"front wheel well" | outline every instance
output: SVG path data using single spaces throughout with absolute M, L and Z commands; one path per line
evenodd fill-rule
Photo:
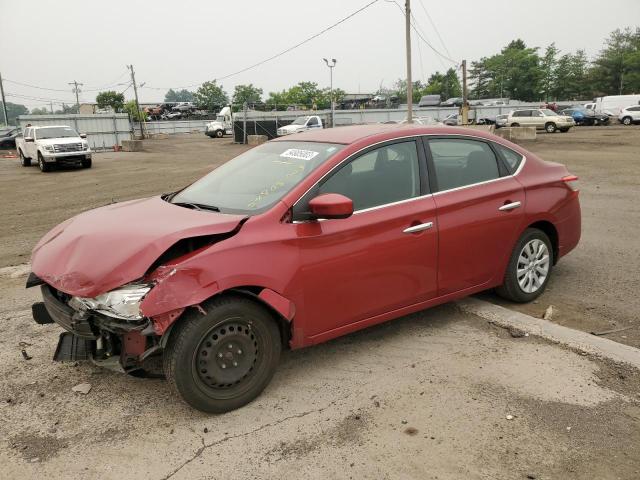
M 554 265 L 558 262 L 559 248 L 559 240 L 558 233 L 556 228 L 551 222 L 547 221 L 538 221 L 527 226 L 527 228 L 534 228 L 543 231 L 547 236 L 551 242 L 553 251 L 553 263 Z

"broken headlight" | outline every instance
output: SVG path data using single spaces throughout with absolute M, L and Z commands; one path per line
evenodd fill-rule
M 140 304 L 145 295 L 150 291 L 152 285 L 142 284 L 128 284 L 92 298 L 78 297 L 72 297 L 68 305 L 76 310 L 83 311 L 91 310 L 109 316 L 125 320 L 138 320 L 143 318 L 140 312 Z

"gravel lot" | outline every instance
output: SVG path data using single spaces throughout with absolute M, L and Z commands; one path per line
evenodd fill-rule
M 29 307 L 39 292 L 23 288 L 30 248 L 47 229 L 76 213 L 102 204 L 169 191 L 187 183 L 245 149 L 230 142 L 186 135 L 147 143 L 147 152 L 98 154 L 92 170 L 70 170 L 43 175 L 35 168 L 21 168 L 16 160 L 0 159 L 3 228 L 0 235 L 0 287 L 4 293 L 0 301 L 0 478 L 192 479 L 303 478 L 440 479 L 627 479 L 640 477 L 640 373 L 529 337 L 514 338 L 507 332 L 448 304 L 309 349 L 286 353 L 272 383 L 258 400 L 240 410 L 216 417 L 197 413 L 172 396 L 163 380 L 138 379 L 83 365 L 58 364 L 50 361 L 60 330 L 55 325 L 38 326 L 31 320 Z M 553 320 L 575 328 L 600 330 L 633 327 L 608 337 L 639 347 L 640 209 L 640 128 L 584 128 L 566 134 L 542 135 L 527 147 L 549 160 L 564 163 L 581 178 L 584 229 L 581 246 L 559 264 L 549 289 L 536 304 L 514 307 L 539 317 L 551 303 L 556 309 Z M 71 391 L 72 386 L 86 382 L 93 386 L 87 396 Z M 492 294 L 482 296 L 498 302 Z

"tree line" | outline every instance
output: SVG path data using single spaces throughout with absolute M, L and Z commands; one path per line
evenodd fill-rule
M 640 93 L 640 27 L 615 30 L 610 33 L 596 57 L 590 60 L 582 48 L 572 52 L 562 53 L 553 42 L 545 48 L 530 47 L 521 39 L 514 39 L 498 53 L 471 62 L 468 74 L 470 99 L 495 98 L 508 98 L 527 101 L 587 100 L 600 96 Z M 213 111 L 231 103 L 237 111 L 244 102 L 253 107 L 283 110 L 290 106 L 324 109 L 330 107 L 330 92 L 328 88 L 320 88 L 316 82 L 305 81 L 277 92 L 271 92 L 265 97 L 262 89 L 252 84 L 236 85 L 230 97 L 216 80 L 205 82 L 194 92 L 185 89 L 167 90 L 164 102 L 192 102 L 201 108 Z M 426 79 L 413 82 L 413 101 L 418 102 L 423 95 L 440 95 L 442 99 L 461 96 L 462 92 L 458 71 L 452 67 L 444 72 L 437 71 Z M 136 119 L 138 115 L 134 101 L 126 102 L 123 94 L 112 91 L 98 93 L 96 100 L 99 108 L 111 107 L 115 112 L 128 112 Z M 404 103 L 407 99 L 406 79 L 399 79 L 389 88 L 380 87 L 374 94 L 383 99 L 393 99 L 394 103 Z M 29 113 L 24 105 L 6 102 L 11 124 L 18 115 Z M 54 113 L 76 113 L 76 106 L 63 105 Z M 338 87 L 334 92 L 335 102 L 340 103 L 346 93 Z M 35 108 L 30 113 L 45 114 L 50 110 Z

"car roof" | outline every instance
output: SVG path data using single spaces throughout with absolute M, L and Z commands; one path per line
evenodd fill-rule
M 372 136 L 382 135 L 390 139 L 411 135 L 436 135 L 440 134 L 447 135 L 471 135 L 494 140 L 496 137 L 480 130 L 457 127 L 449 127 L 441 125 L 398 124 L 367 124 L 363 125 L 344 126 L 326 129 L 316 129 L 277 138 L 271 141 L 302 141 L 347 144 L 351 144 Z

